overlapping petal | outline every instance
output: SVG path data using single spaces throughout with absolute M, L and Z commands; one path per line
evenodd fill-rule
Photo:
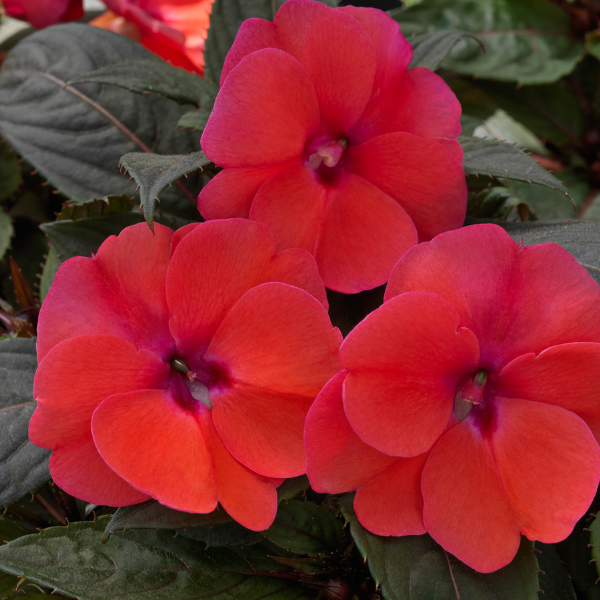
M 8 15 L 14 18 L 26 20 L 36 29 L 41 29 L 60 22 L 66 22 L 79 19 L 84 16 L 84 12 L 82 0 L 45 0 L 41 2 L 38 0 L 3 0 L 3 5 Z
M 399 296 L 387 302 L 358 325 L 348 336 L 341 347 L 340 356 L 343 366 L 350 371 L 345 382 L 344 402 L 346 414 L 353 428 L 364 442 L 384 453 L 396 456 L 416 456 L 430 449 L 445 428 L 451 415 L 457 386 L 461 379 L 477 370 L 479 358 L 479 348 L 477 340 L 471 331 L 459 328 L 459 316 L 450 304 L 435 294 L 412 293 Z

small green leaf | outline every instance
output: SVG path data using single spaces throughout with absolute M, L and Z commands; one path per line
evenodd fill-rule
M 43 302 L 47 295 L 54 280 L 57 271 L 62 261 L 58 257 L 55 249 L 52 245 L 50 248 L 45 261 L 40 281 L 40 300 Z
M 476 193 L 472 194 L 469 198 L 467 214 L 474 217 L 481 218 L 492 218 L 506 220 L 509 215 L 514 209 L 521 210 L 529 210 L 529 206 L 519 197 L 515 195 L 512 191 L 504 187 L 497 186 L 485 189 Z
M 413 50 L 413 57 L 409 68 L 422 67 L 435 71 L 447 57 L 455 45 L 463 38 L 467 36 L 476 39 L 474 35 L 458 30 L 454 29 L 450 30 L 434 31 L 418 35 L 410 39 Z M 485 51 L 483 45 L 481 45 L 481 52 Z
M 67 85 L 93 83 L 115 85 L 133 92 L 156 94 L 175 101 L 181 104 L 190 104 L 201 107 L 208 99 L 216 97 L 215 91 L 211 84 L 197 75 L 176 67 L 158 58 L 148 59 L 139 58 L 126 60 L 104 66 L 98 69 L 71 79 Z
M 520 242 L 522 238 L 525 245 L 532 245 L 550 242 L 558 244 L 573 255 L 598 283 L 600 283 L 600 223 L 592 222 L 575 221 L 571 222 L 550 224 L 541 222 L 521 223 L 500 223 L 515 240 Z
M 17 191 L 21 183 L 21 174 L 19 162 L 17 157 L 11 150 L 7 144 L 3 143 L 0 146 L 0 202 L 9 197 Z
M 459 140 L 464 150 L 463 167 L 467 175 L 479 175 L 521 181 L 545 186 L 559 191 L 572 200 L 572 196 L 567 187 L 520 149 L 509 144 L 496 140 L 486 140 L 474 137 L 461 136 Z
M 0 258 L 1 260 L 4 256 L 11 243 L 11 240 L 14 234 L 14 230 L 11 217 L 0 208 Z
M 0 548 L 0 569 L 52 588 L 83 600 L 192 600 L 209 597 L 213 600 L 259 600 L 267 597 L 271 600 L 312 600 L 316 596 L 292 580 L 279 578 L 271 572 L 275 563 L 267 558 L 265 552 L 256 546 L 245 556 L 225 548 L 213 548 L 202 550 L 191 540 L 173 536 L 171 532 L 144 530 L 128 531 L 121 535 L 115 535 L 103 544 L 102 539 L 109 517 L 102 517 L 94 522 L 80 522 L 66 526 L 46 529 L 37 534 L 21 537 Z M 270 570 L 263 574 L 260 569 L 264 566 Z
M 203 132 L 205 128 L 212 111 L 212 106 L 187 112 L 178 120 L 177 126 L 198 131 Z
M 121 158 L 121 164 L 135 180 L 140 188 L 141 205 L 145 218 L 151 229 L 153 228 L 155 203 L 161 193 L 169 186 L 179 180 L 183 176 L 199 170 L 212 162 L 201 152 L 197 152 L 187 155 L 159 155 L 135 152 L 126 154 Z
M 36 490 L 50 479 L 50 474 L 48 469 L 49 451 L 34 446 L 28 439 L 28 425 L 36 404 L 33 398 L 33 380 L 37 364 L 35 339 L 14 338 L 0 342 L 0 507 L 12 504 L 28 493 Z
M 288 551 L 311 556 L 330 556 L 339 550 L 344 538 L 344 533 L 341 522 L 329 511 L 309 501 L 291 500 L 280 504 L 273 525 L 263 534 L 267 539 Z
M 534 556 L 532 543 L 523 538 L 518 552 L 511 564 L 493 573 L 481 574 L 469 568 L 443 549 L 429 535 L 397 537 L 380 537 L 369 532 L 360 525 L 352 508 L 353 495 L 342 497 L 340 504 L 343 514 L 350 523 L 351 534 L 362 556 L 368 563 L 371 574 L 381 589 L 385 600 L 429 600 L 436 598 L 447 600 L 538 600 L 538 565 Z

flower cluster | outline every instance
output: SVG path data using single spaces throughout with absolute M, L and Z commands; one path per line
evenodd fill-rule
M 244 23 L 226 60 L 216 105 L 201 140 L 204 151 L 222 170 L 201 190 L 198 207 L 206 221 L 177 229 L 139 224 L 107 239 L 93 258 L 76 257 L 63 264 L 40 311 L 34 396 L 39 403 L 30 423 L 31 441 L 53 451 L 49 467 L 58 486 L 95 505 L 126 506 L 152 498 L 181 511 L 209 513 L 220 504 L 239 524 L 260 532 L 275 520 L 278 487 L 285 478 L 307 473 L 315 491 L 334 494 L 356 491 L 354 506 L 359 522 L 381 537 L 429 534 L 443 547 L 475 570 L 488 573 L 507 565 L 516 554 L 522 536 L 549 544 L 564 539 L 592 502 L 600 477 L 600 287 L 571 255 L 555 243 L 524 247 L 497 225 L 465 226 L 466 186 L 461 161 L 459 103 L 442 79 L 425 68 L 409 68 L 413 51 L 395 22 L 380 10 L 350 7 L 334 9 L 312 0 L 288 0 L 272 22 L 254 18 Z M 387 282 L 384 303 L 354 328 L 344 341 L 329 319 L 326 289 L 352 294 Z M 122 1 L 117 5 L 144 25 L 143 2 Z

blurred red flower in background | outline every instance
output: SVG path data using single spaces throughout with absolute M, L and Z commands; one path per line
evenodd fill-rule
M 600 287 L 567 251 L 554 244 L 519 246 L 497 225 L 478 225 L 446 233 L 409 250 L 393 269 L 383 304 L 356 327 L 343 342 L 339 355 L 345 370 L 330 381 L 311 408 L 306 425 L 307 471 L 316 492 L 339 493 L 358 489 L 354 505 L 361 524 L 377 535 L 404 535 L 428 532 L 438 543 L 472 568 L 488 573 L 509 564 L 517 552 L 521 536 L 551 544 L 567 537 L 594 497 L 600 476 L 600 340 Z
M 467 192 L 459 142 L 461 106 L 442 78 L 424 68 L 407 69 L 413 52 L 394 19 L 378 9 L 347 7 L 334 9 L 312 0 L 290 0 L 281 7 L 273 23 L 258 18 L 244 22 L 226 59 L 221 79 L 221 89 L 201 141 L 205 154 L 224 169 L 200 192 L 198 208 L 206 219 L 244 217 L 269 225 L 278 250 L 294 247 L 304 248 L 314 254 L 326 287 L 350 294 L 385 283 L 396 261 L 411 246 L 464 223 Z
M 1 0 L 7 14 L 11 17 L 27 21 L 34 27 L 38 29 L 44 28 L 59 22 L 66 22 L 80 19 L 84 14 L 82 0 Z
M 306 412 L 326 381 L 339 370 L 340 332 L 329 323 L 325 291 L 312 256 L 299 248 L 276 254 L 268 228 L 241 219 L 189 225 L 176 232 L 156 223 L 154 236 L 145 223 L 131 227 L 105 241 L 94 258 L 75 257 L 62 265 L 41 310 L 38 329 L 38 368 L 33 389 L 38 405 L 30 423 L 30 439 L 37 445 L 53 450 L 49 465 L 54 481 L 69 493 L 94 504 L 117 506 L 135 504 L 151 497 L 174 509 L 207 514 L 220 503 L 233 518 L 252 530 L 269 528 L 277 509 L 276 487 L 284 478 L 305 472 L 303 435 Z

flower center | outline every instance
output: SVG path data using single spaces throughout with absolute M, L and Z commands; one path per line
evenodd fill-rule
M 179 378 L 179 393 L 184 392 L 185 388 L 180 383 L 184 383 L 193 399 L 199 401 L 210 409 L 212 409 L 212 404 L 210 398 L 210 394 L 207 385 L 198 380 L 198 374 L 190 369 L 189 365 L 182 359 L 178 358 L 174 358 L 169 362 L 173 370 L 184 377 Z
M 459 421 L 463 421 L 467 417 L 474 405 L 482 404 L 484 400 L 484 391 L 487 380 L 487 374 L 485 370 L 481 370 L 465 380 L 456 395 L 454 407 L 456 417 Z
M 309 168 L 316 169 L 321 166 L 321 164 L 331 168 L 337 166 L 341 159 L 348 144 L 348 140 L 345 138 L 341 138 L 337 140 L 330 140 L 318 146 L 315 152 L 309 155 L 306 165 Z

